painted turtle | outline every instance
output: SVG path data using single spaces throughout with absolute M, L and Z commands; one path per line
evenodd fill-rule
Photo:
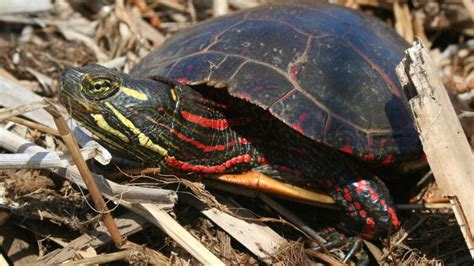
M 324 4 L 311 6 L 295 5 L 277 5 L 263 6 L 206 21 L 173 35 L 161 47 L 144 58 L 128 75 L 94 65 L 64 70 L 61 82 L 63 102 L 72 110 L 72 115 L 86 126 L 106 145 L 128 157 L 161 167 L 163 172 L 190 172 L 202 174 L 239 173 L 250 171 L 262 171 L 287 182 L 325 189 L 347 213 L 353 223 L 351 230 L 362 232 L 362 237 L 371 238 L 392 227 L 397 228 L 399 224 L 392 202 L 383 184 L 367 169 L 367 165 L 388 166 L 419 158 L 423 153 L 395 73 L 395 67 L 401 59 L 407 44 L 391 30 L 375 19 L 346 8 Z

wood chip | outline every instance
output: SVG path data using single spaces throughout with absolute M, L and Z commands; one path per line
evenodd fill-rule
M 54 251 L 48 254 L 41 259 L 41 264 L 46 264 L 50 265 L 54 264 L 58 264 L 70 259 L 80 250 L 84 250 L 90 247 L 96 249 L 111 242 L 111 239 L 105 226 L 102 225 L 86 233 L 72 241 L 65 247 Z M 142 230 L 147 220 L 133 213 L 127 213 L 114 219 L 119 229 L 122 236 L 127 236 Z
M 248 221 L 231 215 L 214 208 L 202 211 L 202 213 L 220 227 L 236 240 L 249 250 L 261 260 L 267 263 L 271 263 L 273 257 L 276 253 L 281 245 L 288 244 L 286 240 L 265 224 L 253 221 Z M 242 208 L 239 211 L 239 215 L 255 219 L 258 219 L 249 211 Z
M 160 206 L 152 204 L 133 204 L 135 205 L 127 204 L 122 201 L 123 205 L 146 218 L 149 221 L 160 228 L 182 247 L 192 255 L 192 256 L 205 265 L 224 265 L 224 263 L 212 253 L 170 216 L 166 211 L 162 210 Z
M 474 158 L 470 147 L 445 88 L 438 74 L 438 69 L 433 63 L 426 48 L 418 38 L 412 47 L 406 50 L 405 57 L 397 67 L 397 74 L 407 97 L 415 120 L 415 125 L 419 133 L 427 159 L 440 190 L 447 195 L 459 200 L 461 205 L 457 217 L 471 255 L 474 257 L 474 238 L 472 234 L 474 227 L 474 202 L 471 197 L 474 190 Z

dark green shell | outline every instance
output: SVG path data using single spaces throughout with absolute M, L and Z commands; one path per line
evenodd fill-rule
M 287 5 L 263 6 L 206 21 L 174 35 L 159 48 L 143 59 L 132 71 L 133 75 L 143 77 L 159 75 L 190 85 L 207 83 L 210 87 L 226 87 L 231 95 L 248 101 L 268 110 L 286 124 L 310 138 L 366 160 L 392 162 L 405 157 L 413 157 L 421 153 L 421 146 L 395 72 L 395 68 L 402 58 L 407 44 L 390 29 L 372 17 L 338 6 L 319 4 L 313 6 Z

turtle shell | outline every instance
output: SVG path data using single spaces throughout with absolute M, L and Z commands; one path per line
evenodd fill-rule
M 420 142 L 395 72 L 395 67 L 401 60 L 407 43 L 381 22 L 362 13 L 337 6 L 325 4 L 310 5 L 278 5 L 262 6 L 209 20 L 191 27 L 172 36 L 160 47 L 148 55 L 132 69 L 131 74 L 140 77 L 161 76 L 190 85 L 205 84 L 215 88 L 227 88 L 230 95 L 243 99 L 267 110 L 286 124 L 307 137 L 335 148 L 364 160 L 391 163 L 400 159 L 415 157 L 421 153 Z

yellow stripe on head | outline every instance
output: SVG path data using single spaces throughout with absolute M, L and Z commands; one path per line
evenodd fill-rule
M 154 143 L 149 137 L 144 134 L 127 118 L 122 114 L 111 104 L 107 102 L 106 101 L 106 106 L 115 114 L 118 119 L 136 135 L 137 135 L 140 145 L 153 151 L 158 153 L 163 156 L 167 156 L 168 155 L 168 151 L 162 147 L 157 144 Z
M 176 92 L 174 87 L 171 87 L 170 89 L 170 93 L 173 100 L 174 101 L 176 102 L 177 100 Z
M 118 130 L 110 126 L 102 115 L 98 114 L 92 114 L 92 116 L 96 122 L 99 127 L 105 131 L 117 137 L 123 141 L 128 143 L 129 141 L 129 139 L 122 133 Z
M 145 94 L 141 92 L 134 89 L 128 88 L 129 87 L 124 87 L 122 86 L 121 88 L 124 93 L 139 100 L 145 101 L 148 100 L 148 96 Z

